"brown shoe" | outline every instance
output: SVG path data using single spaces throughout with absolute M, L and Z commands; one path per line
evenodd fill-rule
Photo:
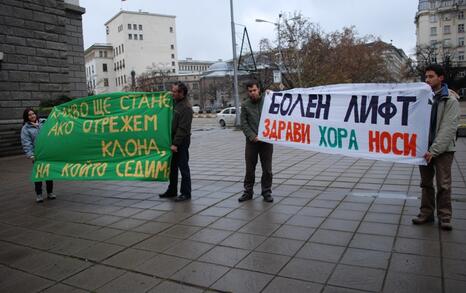
M 452 230 L 452 226 L 451 221 L 450 219 L 440 219 L 439 222 L 440 228 L 443 230 L 450 231 Z
M 416 225 L 420 225 L 428 223 L 433 223 L 434 221 L 434 216 L 432 215 L 427 215 L 419 214 L 417 217 L 412 219 L 412 223 Z

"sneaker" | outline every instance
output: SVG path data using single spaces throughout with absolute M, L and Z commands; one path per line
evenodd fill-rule
M 186 201 L 191 199 L 191 196 L 190 195 L 186 195 L 182 194 L 178 196 L 174 199 L 175 202 L 179 202 Z
M 47 196 L 47 197 L 49 200 L 53 200 L 56 199 L 56 195 L 52 193 L 48 193 Z
M 252 199 L 253 197 L 252 195 L 248 194 L 246 194 L 246 193 L 242 195 L 238 200 L 240 202 L 242 202 L 247 201 Z
M 412 223 L 416 225 L 422 225 L 428 223 L 433 223 L 434 221 L 434 216 L 432 215 L 427 215 L 419 214 L 417 217 L 412 219 Z
M 451 221 L 450 219 L 440 219 L 439 222 L 440 228 L 443 230 L 450 231 L 452 230 L 452 226 Z
M 43 198 L 42 194 L 37 194 L 36 197 L 36 203 L 42 203 L 43 202 Z
M 272 202 L 274 201 L 272 196 L 269 194 L 265 195 L 263 195 L 263 200 L 266 202 Z

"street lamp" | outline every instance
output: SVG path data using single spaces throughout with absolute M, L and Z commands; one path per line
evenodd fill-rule
M 235 24 L 234 19 L 233 0 L 230 0 L 231 25 L 232 40 L 233 58 L 233 65 L 234 81 L 233 92 L 235 103 L 236 114 L 235 121 L 235 126 L 238 127 L 240 126 L 239 103 L 238 82 L 238 77 L 237 68 L 238 64 L 236 50 L 236 39 Z
M 283 14 L 279 14 L 279 18 L 277 23 L 262 19 L 255 19 L 256 22 L 263 23 L 267 23 L 272 24 L 277 26 L 278 47 L 279 55 L 279 60 L 278 65 L 280 73 L 281 75 L 283 63 L 282 56 L 281 40 L 280 29 L 280 23 L 282 15 Z

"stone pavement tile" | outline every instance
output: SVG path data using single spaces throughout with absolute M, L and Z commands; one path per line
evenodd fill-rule
M 201 227 L 182 225 L 174 225 L 174 226 L 164 231 L 161 235 L 163 235 L 175 238 L 186 239 L 190 237 L 192 235 L 202 229 L 201 228 Z
M 248 250 L 252 250 L 254 249 L 262 243 L 266 238 L 266 237 L 258 235 L 237 232 L 231 235 L 222 242 L 221 241 L 221 245 L 233 247 L 240 248 Z
M 246 225 L 242 227 L 239 231 L 245 233 L 256 234 L 258 235 L 269 236 L 280 227 L 280 224 L 266 223 L 262 221 L 253 220 Z
M 400 214 L 394 214 L 375 212 L 368 212 L 364 218 L 364 222 L 372 222 L 381 223 L 394 224 L 398 224 L 400 219 Z
M 244 269 L 266 273 L 271 274 L 277 274 L 286 263 L 290 260 L 289 256 L 280 255 L 258 252 L 252 252 L 235 267 Z
M 412 225 L 400 225 L 397 236 L 400 237 L 420 239 L 438 241 L 439 237 L 439 230 L 435 224 L 429 225 L 424 225 L 420 226 L 410 224 Z
M 390 236 L 373 235 L 356 233 L 355 232 L 354 236 L 349 245 L 351 247 L 359 248 L 364 249 L 377 250 L 391 252 L 393 244 L 395 238 Z
M 166 223 L 153 221 L 149 221 L 133 229 L 132 230 L 132 231 L 150 234 L 156 234 L 165 230 L 172 225 L 168 223 Z
M 221 229 L 223 230 L 236 231 L 249 222 L 246 222 L 248 221 L 238 219 L 224 218 L 220 218 L 220 219 L 213 223 L 208 226 L 211 228 Z
M 343 257 L 341 263 L 350 265 L 354 265 L 374 268 L 387 269 L 390 256 L 390 253 L 386 252 L 358 249 L 352 248 L 348 248 Z
M 94 290 L 98 288 L 124 274 L 124 271 L 117 269 L 100 265 L 96 265 L 89 268 L 82 272 L 67 279 L 63 283 L 88 290 Z
M 296 215 L 292 217 L 286 222 L 286 224 L 291 225 L 315 228 L 320 227 L 321 223 L 326 219 L 322 217 L 316 217 L 301 215 Z
M 102 241 L 106 240 L 124 232 L 124 231 L 117 229 L 109 228 L 105 227 L 100 229 L 94 230 L 89 232 L 84 235 L 80 236 L 81 237 L 89 240 Z
M 366 211 L 369 209 L 370 205 L 369 203 L 364 203 L 346 202 L 344 201 L 338 206 L 340 209 L 358 211 Z
M 325 283 L 330 275 L 335 266 L 335 264 L 324 262 L 319 261 L 302 259 L 298 258 L 293 258 L 281 271 L 279 274 L 280 276 L 298 279 L 312 282 Z
M 339 201 L 327 200 L 315 199 L 313 200 L 307 204 L 307 206 L 321 208 L 326 208 L 333 209 L 337 207 L 340 203 Z
M 217 244 L 219 243 L 229 236 L 229 235 L 233 233 L 230 231 L 215 229 L 208 228 L 204 228 L 193 235 L 189 238 L 191 240 L 213 244 Z
M 13 269 L 0 265 L 0 276 L 2 276 L 0 279 L 0 292 L 5 293 L 28 292 L 37 292 L 53 285 L 54 283 L 48 280 L 29 274 Z
M 209 250 L 213 247 L 213 245 L 205 243 L 189 240 L 183 240 L 163 252 L 166 254 L 192 259 L 196 259 Z
M 177 244 L 182 241 L 179 239 L 173 238 L 163 235 L 157 235 L 152 237 L 141 242 L 134 246 L 134 248 L 147 250 L 159 252 L 162 252 L 166 250 L 171 247 L 175 246 Z
M 449 293 L 464 292 L 466 291 L 466 282 L 462 281 L 447 279 L 445 279 L 445 293 Z
M 414 239 L 398 237 L 395 241 L 395 245 L 393 249 L 394 252 L 412 254 L 428 256 L 440 256 L 440 244 L 438 241 Z
M 126 269 L 135 269 L 141 264 L 153 257 L 157 255 L 155 254 L 157 253 L 148 251 L 129 248 L 115 255 L 104 261 L 104 263 L 109 265 L 118 267 Z
M 292 239 L 299 240 L 308 240 L 315 230 L 314 228 L 304 227 L 289 225 L 283 225 L 277 230 L 276 230 L 272 236 L 276 237 Z
M 193 284 L 199 286 L 209 287 L 227 272 L 229 268 L 223 266 L 205 263 L 199 262 L 193 262 L 174 274 L 171 278 L 175 280 Z
M 374 203 L 370 208 L 368 212 L 375 213 L 383 213 L 394 214 L 398 215 L 401 214 L 403 207 L 402 205 L 398 205 L 380 204 Z
M 322 293 L 358 293 L 362 292 L 361 290 L 357 290 L 346 288 L 331 286 L 326 286 L 323 291 Z
M 383 270 L 345 265 L 339 264 L 336 268 L 329 280 L 327 284 L 338 286 L 355 289 L 379 292 L 382 288 L 382 286 L 385 274 L 385 271 Z
M 292 214 L 286 213 L 277 212 L 270 210 L 268 210 L 262 214 L 257 217 L 254 221 L 255 222 L 259 222 L 275 224 L 281 224 L 285 223 L 288 219 L 292 217 Z
M 334 210 L 326 208 L 310 207 L 304 207 L 297 213 L 300 215 L 318 217 L 326 217 Z
M 439 277 L 441 276 L 441 265 L 440 258 L 436 257 L 432 257 L 412 255 L 406 254 L 393 253 L 390 263 L 389 271 L 401 272 L 410 273 L 428 276 Z
M 159 254 L 154 257 L 149 259 L 136 267 L 135 266 L 135 270 L 141 272 L 163 278 L 168 278 L 176 272 L 190 263 L 190 260 L 185 259 L 167 255 Z
M 206 209 L 199 213 L 199 215 L 207 216 L 211 216 L 222 217 L 228 214 L 232 211 L 233 211 L 233 208 L 215 207 L 210 207 Z
M 261 213 L 262 212 L 251 209 L 239 208 L 241 209 L 237 209 L 225 216 L 227 218 L 242 220 L 249 221 L 261 214 Z
M 166 282 L 163 282 L 159 285 L 147 292 L 150 293 L 168 293 L 166 292 L 173 293 L 201 293 L 204 291 L 200 289 L 199 288 L 182 284 L 168 281 L 164 281 Z
M 121 234 L 120 234 L 105 241 L 107 243 L 123 246 L 131 246 L 148 238 L 152 236 L 149 234 L 128 231 Z
M 192 213 L 182 212 L 177 212 L 169 211 L 157 218 L 155 219 L 159 222 L 174 224 L 175 224 L 179 223 L 193 215 Z M 158 208 L 161 206 L 160 205 L 156 207 Z
M 43 291 L 40 292 L 42 293 L 82 293 L 89 292 L 78 288 L 76 288 L 66 285 L 58 283 L 59 284 L 53 285 L 55 286 L 50 287 Z
M 10 265 L 10 266 L 14 263 L 21 261 L 28 258 L 37 253 L 37 251 L 31 248 L 29 248 L 17 245 L 4 242 L 0 242 L 0 264 Z
M 147 221 L 143 220 L 141 220 L 129 218 L 126 218 L 116 222 L 109 225 L 108 226 L 108 227 L 117 229 L 126 230 L 130 230 L 143 224 Z
M 452 259 L 461 260 L 465 261 L 465 265 L 466 263 L 466 246 L 463 244 L 457 243 L 443 242 L 442 245 L 442 253 L 443 257 L 452 258 Z
M 279 277 L 275 277 L 262 292 L 265 293 L 277 293 L 288 292 L 292 291 L 294 293 L 317 293 L 321 292 L 323 285 L 319 284 L 297 280 L 287 278 Z
M 301 248 L 305 241 L 294 240 L 290 239 L 278 238 L 270 237 L 264 241 L 261 245 L 256 248 L 255 250 L 263 252 L 292 256 Z
M 101 261 L 124 249 L 124 247 L 116 245 L 103 243 L 97 243 L 97 244 L 84 248 L 81 250 L 77 251 L 74 255 L 78 257 L 95 261 Z
M 448 231 L 448 233 L 442 233 L 442 241 L 447 242 L 461 243 L 461 244 L 465 245 L 466 243 L 466 232 L 463 230 L 457 229 L 460 228 L 456 226 L 465 225 L 466 227 L 466 221 L 463 222 L 465 223 L 458 224 L 457 222 L 458 220 L 453 219 L 453 229 L 452 231 Z
M 319 243 L 328 244 L 332 245 L 347 246 L 351 239 L 354 233 L 340 231 L 336 231 L 321 229 L 317 229 L 309 241 Z
M 359 221 L 364 217 L 365 213 L 366 212 L 361 211 L 357 211 L 345 210 L 337 208 L 329 215 L 329 218 L 340 219 L 348 220 Z
M 200 261 L 212 263 L 231 267 L 235 266 L 241 260 L 251 251 L 242 249 L 222 246 L 215 246 L 214 248 L 199 258 Z
M 197 214 L 183 221 L 182 224 L 185 225 L 197 226 L 204 227 L 209 225 L 219 219 L 219 217 L 215 216 L 211 216 L 199 215 Z
M 289 205 L 301 207 L 306 205 L 306 204 L 311 200 L 306 198 L 292 197 L 287 197 L 280 202 L 280 204 L 285 205 Z
M 213 285 L 211 287 L 218 290 L 232 292 L 244 293 L 248 293 L 261 292 L 261 291 L 273 277 L 273 276 L 261 273 L 255 272 L 246 271 L 238 269 L 233 269 L 230 271 Z
M 135 208 L 148 209 L 153 207 L 161 203 L 159 201 L 149 200 L 144 200 L 139 202 L 138 202 L 130 206 L 131 207 Z
M 54 253 L 58 253 L 68 255 L 73 255 L 84 247 L 89 247 L 96 244 L 97 243 L 96 241 L 81 239 L 80 238 L 66 237 L 66 238 L 56 244 L 50 251 Z
M 280 203 L 276 204 L 270 208 L 269 212 L 272 214 L 279 213 L 291 215 L 293 215 L 295 214 L 302 209 L 302 206 L 292 205 L 284 204 L 284 202 L 282 200 Z M 290 198 L 294 200 L 294 201 L 299 200 L 304 200 L 301 198 Z
M 443 270 L 444 276 L 450 279 L 465 281 L 466 281 L 466 266 L 465 261 L 456 260 L 448 259 L 443 259 Z
M 404 273 L 388 272 L 385 282 L 383 290 L 384 293 L 410 293 L 414 292 L 431 293 L 435 293 L 442 292 L 442 288 L 441 279 L 439 278 L 423 276 L 416 275 Z M 454 291 L 459 293 L 460 291 Z
M 152 210 L 148 209 L 150 210 L 145 210 L 139 213 L 132 215 L 131 218 L 143 220 L 153 220 L 161 216 L 167 212 L 155 210 Z
M 111 214 L 115 216 L 124 217 L 129 217 L 143 211 L 143 209 L 126 207 L 112 212 Z
M 396 235 L 398 226 L 396 225 L 382 223 L 378 223 L 366 222 L 363 221 L 359 227 L 357 231 L 359 233 L 372 234 L 377 235 L 390 236 L 394 236 Z
M 346 220 L 341 219 L 327 218 L 320 227 L 320 228 L 325 229 L 339 231 L 354 232 L 358 227 L 360 222 L 358 221 Z
M 157 278 L 151 277 L 136 273 L 128 272 L 114 280 L 99 288 L 96 291 L 100 293 L 125 293 L 127 292 L 136 293 L 140 292 L 143 293 L 152 288 L 161 282 L 162 280 Z
M 338 262 L 345 249 L 345 247 L 329 245 L 322 244 L 316 243 L 306 243 L 299 251 L 296 256 L 302 258 L 318 260 L 329 262 Z

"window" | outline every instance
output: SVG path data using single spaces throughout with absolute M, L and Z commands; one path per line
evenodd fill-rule
M 95 88 L 96 87 L 95 78 L 93 81 L 93 88 Z
M 431 15 L 430 14 L 429 19 L 431 23 L 436 23 L 437 21 L 437 15 Z
M 459 51 L 458 54 L 458 60 L 460 61 L 464 61 L 465 57 L 464 59 L 464 51 Z
M 128 39 L 131 40 L 132 40 L 132 34 L 128 34 Z
M 433 36 L 437 35 L 437 28 L 435 27 L 431 27 L 430 30 L 430 35 Z
M 451 20 L 451 17 L 449 13 L 445 13 L 447 14 L 444 14 L 443 19 L 444 21 L 448 21 Z
M 104 78 L 104 86 L 107 87 L 109 86 L 109 82 L 108 78 Z
M 126 82 L 126 75 L 122 76 L 124 77 L 124 82 L 126 85 L 127 80 Z
M 122 44 L 121 47 L 123 54 L 124 52 L 124 44 Z
M 431 47 L 436 48 L 438 43 L 437 40 L 431 40 L 430 43 Z
M 139 30 L 142 31 L 143 29 L 142 25 L 139 25 Z
M 458 33 L 464 33 L 464 24 L 459 24 L 458 27 Z
M 138 35 L 136 34 L 134 34 L 134 40 L 138 40 Z
M 175 66 L 175 62 L 173 60 L 172 62 L 172 66 Z
M 460 37 L 459 39 L 458 37 L 458 46 L 463 47 L 464 45 L 464 37 Z
M 128 24 L 127 26 L 129 31 L 130 29 L 131 31 L 131 26 L 132 28 L 131 24 Z
M 464 11 L 459 11 L 457 15 L 458 19 L 464 19 Z
M 92 65 L 91 69 L 92 67 L 92 75 L 94 72 L 94 65 Z
M 171 54 L 171 58 L 174 59 L 175 59 L 175 54 Z
M 222 114 L 230 114 L 230 109 L 225 109 Z
M 172 43 L 171 45 L 171 49 L 174 49 L 174 45 Z
M 444 39 L 444 47 L 450 47 L 451 43 L 451 40 L 449 39 Z
M 106 34 L 109 35 L 109 28 L 110 27 L 106 26 Z
M 107 51 L 104 51 L 104 58 L 107 58 L 108 56 L 108 55 Z
M 174 32 L 173 27 L 170 27 L 169 30 L 170 33 L 173 33 Z
M 172 69 L 172 73 L 176 73 L 176 70 L 174 69 Z
M 114 63 L 114 71 L 116 71 L 116 63 Z
M 137 24 L 133 24 L 133 30 L 137 30 Z
M 107 72 L 108 71 L 107 66 L 107 64 L 105 63 L 102 64 L 103 68 L 102 66 L 103 72 Z
M 199 87 L 200 86 L 196 83 L 194 83 L 192 87 L 194 89 L 198 89 Z
M 140 41 L 141 40 L 143 40 L 143 35 L 141 33 L 139 36 Z
M 99 57 L 103 57 L 103 51 L 99 51 Z
M 236 109 L 231 109 L 231 113 L 230 111 L 231 114 L 236 114 Z
M 114 55 L 117 56 L 118 54 L 117 55 L 117 50 L 118 49 L 114 48 Z
M 118 80 L 119 79 L 115 78 L 115 84 L 118 85 Z
M 451 25 L 445 25 L 443 28 L 443 33 L 445 34 L 449 34 L 451 33 L 450 26 Z
M 123 68 L 125 68 L 125 58 L 124 60 L 123 58 L 122 63 Z

